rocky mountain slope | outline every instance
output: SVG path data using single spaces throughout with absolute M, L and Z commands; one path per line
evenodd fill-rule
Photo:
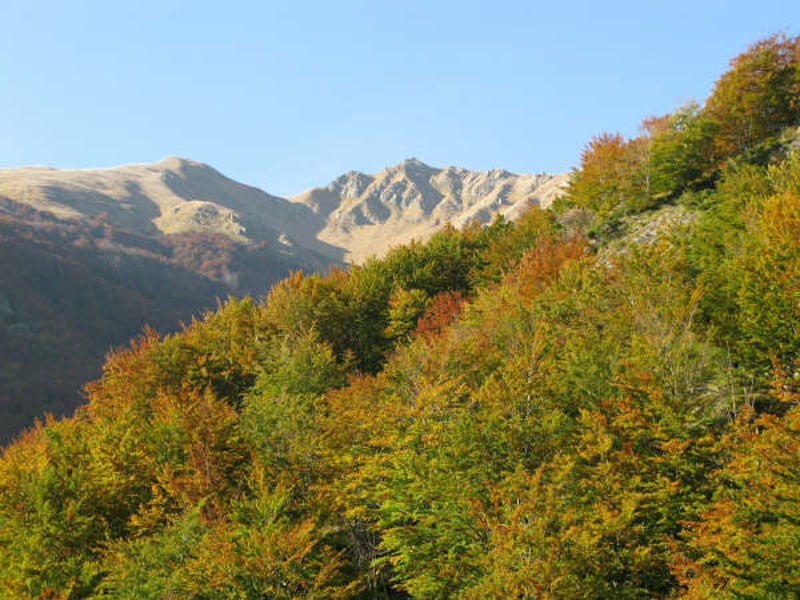
M 497 213 L 514 219 L 532 203 L 547 207 L 566 182 L 567 174 L 516 174 L 500 169 L 478 172 L 457 167 L 433 168 L 413 158 L 374 174 L 352 171 L 337 178 L 326 187 L 311 189 L 290 200 L 310 207 L 326 223 L 317 236 L 319 240 L 346 250 L 346 261 L 359 263 L 374 254 L 381 254 L 392 246 L 418 238 L 425 239 L 447 223 L 459 228 L 474 219 L 487 224 Z

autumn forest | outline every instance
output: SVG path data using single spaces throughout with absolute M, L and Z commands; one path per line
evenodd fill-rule
M 781 34 L 757 41 L 732 60 L 707 99 L 643 121 L 637 137 L 602 133 L 589 140 L 564 194 L 547 211 L 532 207 L 522 218 L 441 230 L 429 240 L 396 247 L 382 258 L 324 274 L 293 273 L 260 298 L 230 299 L 173 335 L 144 331 L 126 349 L 108 355 L 101 378 L 86 385 L 87 403 L 69 418 L 45 418 L 6 447 L 0 459 L 0 598 L 230 599 L 769 599 L 800 598 L 800 37 Z

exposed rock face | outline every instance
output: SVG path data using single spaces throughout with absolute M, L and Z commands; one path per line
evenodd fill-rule
M 566 182 L 567 174 L 555 175 L 546 174 L 526 175 L 516 174 L 500 169 L 478 172 L 456 167 L 433 168 L 413 158 L 377 173 L 369 175 L 355 171 L 343 175 L 324 188 L 314 188 L 291 199 L 294 203 L 302 203 L 318 213 L 327 222 L 317 235 L 324 242 L 346 249 L 345 260 L 358 263 L 375 254 L 380 255 L 391 247 L 416 238 L 425 239 L 447 223 L 459 228 L 474 219 L 487 224 L 497 213 L 514 219 L 532 203 L 546 208 L 558 194 Z
M 433 168 L 413 158 L 374 174 L 352 171 L 338 177 L 326 187 L 314 188 L 292 198 L 281 198 L 231 180 L 205 164 L 171 156 L 157 163 L 124 165 L 109 169 L 59 170 L 43 167 L 28 167 L 0 170 L 0 195 L 62 218 L 92 219 L 101 216 L 117 226 L 143 231 L 154 227 L 164 233 L 203 231 L 226 235 L 242 243 L 266 243 L 281 252 L 310 253 L 322 260 L 358 262 L 414 238 L 426 238 L 448 222 L 457 228 L 475 219 L 485 224 L 498 213 L 513 219 L 532 203 L 547 207 L 566 181 L 566 175 L 519 175 L 500 169 L 478 172 L 456 167 Z
M 654 210 L 624 218 L 611 238 L 606 241 L 604 246 L 598 254 L 598 261 L 608 268 L 615 256 L 627 256 L 634 246 L 651 246 L 663 241 L 667 241 L 676 233 L 696 222 L 697 214 L 693 211 L 681 205 L 666 205 Z
M 206 229 L 226 234 L 235 238 L 246 239 L 246 228 L 242 223 L 242 217 L 236 212 L 228 209 L 213 202 L 198 200 L 190 200 L 173 206 L 156 220 L 161 230 L 168 233 L 197 229 Z

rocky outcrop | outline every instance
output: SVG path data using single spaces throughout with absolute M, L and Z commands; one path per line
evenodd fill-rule
M 668 241 L 677 233 L 695 223 L 698 215 L 693 211 L 681 205 L 666 205 L 654 210 L 631 216 L 625 218 L 618 224 L 618 228 L 611 237 L 607 238 L 598 255 L 598 261 L 607 267 L 613 262 L 614 257 L 628 255 L 631 249 L 636 246 L 651 246 L 660 242 Z
M 534 174 L 516 174 L 500 169 L 473 171 L 457 167 L 433 168 L 413 158 L 374 174 L 352 171 L 336 179 L 324 188 L 315 188 L 290 199 L 310 208 L 326 220 L 317 235 L 318 239 L 346 250 L 345 260 L 358 263 L 373 255 L 380 255 L 391 247 L 416 238 L 425 239 L 447 223 L 459 227 L 476 220 L 485 224 L 498 214 L 514 219 L 532 204 L 547 207 L 560 192 L 568 175 Z

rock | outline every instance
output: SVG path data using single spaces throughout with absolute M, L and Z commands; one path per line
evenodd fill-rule
M 366 175 L 355 170 L 338 178 L 325 188 L 314 188 L 290 200 L 304 204 L 325 218 L 325 223 L 317 235 L 320 240 L 348 250 L 345 260 L 359 263 L 373 255 L 380 255 L 393 246 L 418 238 L 425 240 L 444 224 L 460 227 L 474 220 L 487 224 L 498 214 L 514 219 L 534 205 L 547 207 L 563 190 L 569 174 L 517 174 L 501 169 L 473 171 L 457 167 L 435 168 L 412 158 L 377 173 Z

